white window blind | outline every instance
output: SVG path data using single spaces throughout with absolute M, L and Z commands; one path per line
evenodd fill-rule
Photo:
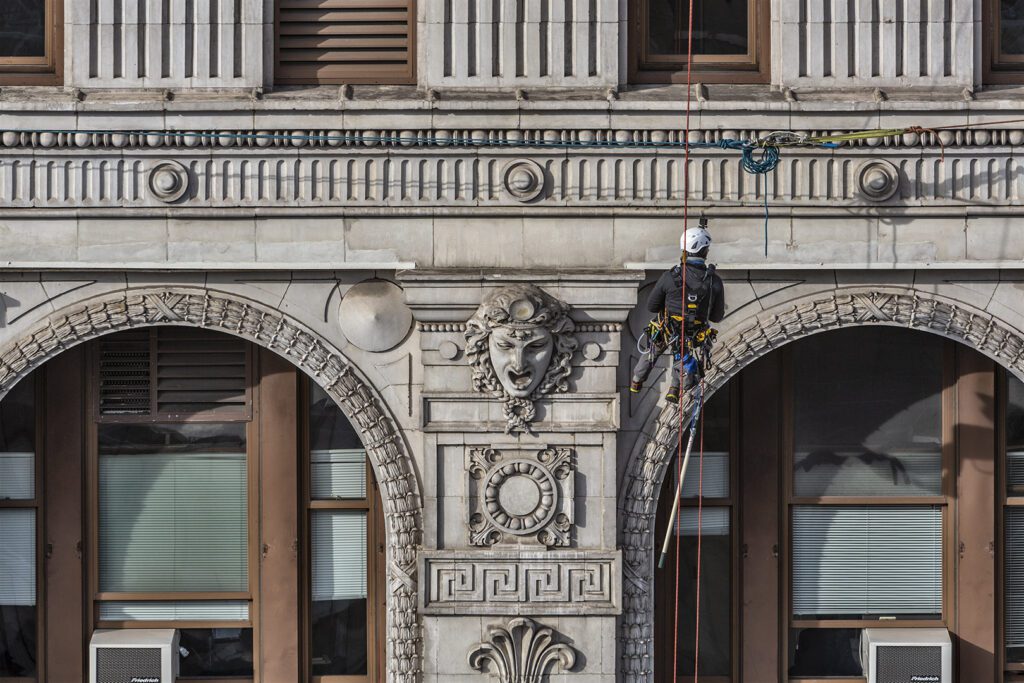
M 35 467 L 34 452 L 0 452 L 0 500 L 32 500 L 35 496 Z
M 1016 507 L 1007 507 L 1005 518 L 1005 630 L 1006 648 L 1024 648 L 1024 508 Z
M 109 601 L 98 603 L 98 615 L 100 620 L 107 621 L 244 621 L 249 619 L 249 602 L 242 600 L 223 601 Z
M 703 456 L 703 472 L 701 473 L 700 457 L 695 449 L 688 464 L 684 479 L 682 498 L 696 498 L 701 478 L 703 482 L 702 491 L 704 498 L 724 498 L 729 496 L 729 458 L 727 452 L 705 452 Z M 672 479 L 677 480 L 676 463 L 670 464 Z
M 248 519 L 246 457 L 240 453 L 162 453 L 158 454 L 101 455 L 99 467 L 99 562 L 100 590 L 106 592 L 187 592 L 248 591 Z
M 327 449 L 310 451 L 311 498 L 316 499 L 362 499 L 366 497 L 366 451 L 361 449 Z
M 36 548 L 35 509 L 0 509 L 0 606 L 32 606 L 36 604 Z
M 702 536 L 725 536 L 729 535 L 730 513 L 729 507 L 704 507 L 700 515 L 700 530 Z M 696 508 L 687 507 L 680 510 L 677 531 L 678 536 L 696 536 L 698 532 L 698 512 Z
M 862 615 L 895 616 L 903 614 L 922 615 L 942 614 L 942 509 L 937 506 L 872 506 L 850 507 L 826 506 L 796 506 L 793 510 L 793 560 L 792 579 L 793 611 L 795 616 Z
M 341 510 L 313 511 L 311 524 L 312 548 L 312 601 L 349 600 L 367 598 L 367 516 L 365 511 Z

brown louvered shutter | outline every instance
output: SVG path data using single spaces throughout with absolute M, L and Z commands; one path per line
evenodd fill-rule
M 415 0 L 277 0 L 276 82 L 284 84 L 324 84 L 357 83 L 398 84 L 414 82 Z
M 250 416 L 249 367 L 249 344 L 240 339 L 203 330 L 168 327 L 113 334 L 97 342 L 97 368 L 99 383 L 99 410 L 101 418 L 150 416 L 154 419 L 238 419 Z

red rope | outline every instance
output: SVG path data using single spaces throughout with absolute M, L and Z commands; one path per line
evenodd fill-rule
M 694 683 L 698 683 L 700 630 L 701 582 L 702 552 L 702 519 L 703 495 L 702 486 L 703 482 L 704 430 L 704 411 L 701 409 L 699 421 L 699 459 L 698 494 L 697 544 L 695 606 L 695 645 L 694 668 Z M 702 377 L 700 399 L 703 404 L 705 385 Z
M 685 385 L 685 365 L 683 361 L 686 351 L 685 315 L 686 296 L 685 298 L 687 272 L 686 261 L 688 256 L 685 234 L 688 224 L 689 192 L 689 169 L 690 149 L 688 144 L 690 129 L 692 86 L 693 28 L 694 22 L 694 0 L 689 0 L 689 8 L 687 42 L 687 91 L 684 136 L 684 155 L 683 178 L 684 204 L 684 232 L 681 264 L 682 274 L 682 303 L 680 331 L 679 389 L 677 393 L 679 404 L 678 416 L 677 473 L 677 482 L 682 480 L 683 442 L 683 428 L 684 398 L 681 390 Z M 681 561 L 680 553 L 682 524 L 682 510 L 678 508 L 679 498 L 682 494 L 682 487 L 678 487 L 676 526 L 674 624 L 672 681 L 678 676 L 679 638 L 679 592 Z

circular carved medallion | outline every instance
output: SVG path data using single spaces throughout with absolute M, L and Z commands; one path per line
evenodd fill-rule
M 188 192 L 190 180 L 189 173 L 185 166 L 175 161 L 165 161 L 154 166 L 149 175 L 149 188 L 153 195 L 160 200 L 167 203 L 171 203 L 179 200 Z
M 518 536 L 535 533 L 549 523 L 555 513 L 557 491 L 554 477 L 550 471 L 535 462 L 521 459 L 508 462 L 494 469 L 488 474 L 483 486 L 484 500 L 483 513 L 494 526 L 507 533 Z

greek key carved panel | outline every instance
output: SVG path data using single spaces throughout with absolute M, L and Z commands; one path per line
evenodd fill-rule
M 621 557 L 619 552 L 546 551 L 532 552 L 491 550 L 485 555 L 460 551 L 439 551 L 423 553 L 420 559 L 421 603 L 424 614 L 532 614 L 539 615 L 618 614 L 621 610 Z

